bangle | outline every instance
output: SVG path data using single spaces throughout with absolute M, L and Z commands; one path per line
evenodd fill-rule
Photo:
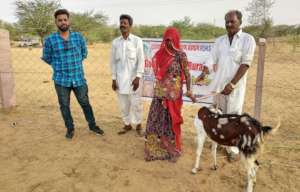
M 233 90 L 236 86 L 236 85 L 231 82 L 229 83 Z

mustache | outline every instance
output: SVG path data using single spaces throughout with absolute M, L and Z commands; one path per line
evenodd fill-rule
M 68 25 L 64 24 L 59 26 L 60 27 L 65 28 L 70 26 Z
M 58 26 L 59 29 L 64 32 L 69 30 L 69 26 L 67 25 L 61 25 L 63 26 Z

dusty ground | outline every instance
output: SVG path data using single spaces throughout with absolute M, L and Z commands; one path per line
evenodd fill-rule
M 111 90 L 110 81 L 110 74 L 108 66 L 109 45 L 98 45 L 90 48 L 89 58 L 86 62 L 86 75 L 89 83 L 91 104 L 92 102 L 98 124 L 105 130 L 106 136 L 100 137 L 89 133 L 83 115 L 76 102 L 72 102 L 73 114 L 76 125 L 75 137 L 72 141 L 68 141 L 64 138 L 65 130 L 57 105 L 57 100 L 51 80 L 51 72 L 48 66 L 40 61 L 40 49 L 31 50 L 16 48 L 12 50 L 16 81 L 18 107 L 10 112 L 0 111 L 0 192 L 73 192 L 124 191 L 201 192 L 233 192 L 242 191 L 245 186 L 245 173 L 241 162 L 228 163 L 222 151 L 218 153 L 219 170 L 211 172 L 210 142 L 206 143 L 202 160 L 202 166 L 203 170 L 196 175 L 190 173 L 193 166 L 196 146 L 194 141 L 195 133 L 192 123 L 197 108 L 190 105 L 185 106 L 183 111 L 185 122 L 183 126 L 183 135 L 184 153 L 177 163 L 171 163 L 166 161 L 144 162 L 143 153 L 144 142 L 133 133 L 121 137 L 116 134 L 122 124 L 115 94 Z M 266 59 L 263 101 L 262 121 L 266 124 L 275 125 L 279 115 L 282 120 L 282 126 L 277 134 L 271 138 L 267 139 L 264 153 L 259 159 L 262 165 L 258 173 L 257 184 L 255 190 L 259 192 L 295 192 L 300 190 L 300 135 L 299 122 L 300 106 L 299 102 L 300 92 L 300 52 L 292 53 L 291 47 L 285 44 L 275 44 L 277 46 L 269 45 Z M 248 89 L 245 107 L 245 111 L 252 113 L 254 100 L 256 66 L 257 57 L 249 73 Z M 144 126 L 149 106 L 149 102 L 145 102 Z

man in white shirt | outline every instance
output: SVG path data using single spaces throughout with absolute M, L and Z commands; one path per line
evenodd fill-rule
M 128 15 L 120 15 L 120 26 L 121 36 L 113 40 L 112 44 L 111 59 L 112 81 L 112 89 L 117 92 L 118 96 L 119 103 L 122 115 L 123 121 L 125 125 L 121 131 L 117 134 L 124 134 L 132 129 L 131 124 L 135 124 L 138 135 L 142 135 L 142 129 L 141 125 L 142 119 L 142 113 L 143 107 L 141 99 L 141 79 L 144 72 L 144 61 L 143 44 L 142 39 L 130 33 L 131 28 L 133 23 L 132 17 Z
M 223 113 L 234 114 L 241 114 L 245 97 L 247 72 L 253 59 L 256 45 L 255 39 L 249 34 L 242 32 L 240 26 L 242 23 L 242 15 L 240 11 L 232 10 L 225 15 L 225 22 L 227 34 L 217 38 L 211 53 L 211 61 L 213 65 L 211 65 L 209 70 L 204 70 L 204 76 L 210 70 L 214 70 L 215 74 L 214 78 L 210 85 L 211 90 L 220 93 L 215 99 L 215 103 L 222 109 Z M 235 147 L 231 147 L 227 149 L 229 156 L 229 161 L 234 160 L 238 153 L 238 149 Z

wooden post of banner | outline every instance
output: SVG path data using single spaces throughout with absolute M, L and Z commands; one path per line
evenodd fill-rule
M 14 79 L 12 66 L 11 61 L 11 52 L 9 36 L 9 32 L 6 30 L 0 29 L 0 99 L 1 103 L 0 107 L 2 107 L 5 109 L 9 109 L 16 105 L 16 99 L 14 89 Z
M 264 70 L 265 58 L 266 43 L 266 39 L 262 38 L 260 38 L 259 41 L 259 48 L 258 59 L 257 72 L 256 85 L 255 102 L 254 111 L 254 115 L 257 120 L 260 120 L 261 116 L 262 95 L 263 83 Z

